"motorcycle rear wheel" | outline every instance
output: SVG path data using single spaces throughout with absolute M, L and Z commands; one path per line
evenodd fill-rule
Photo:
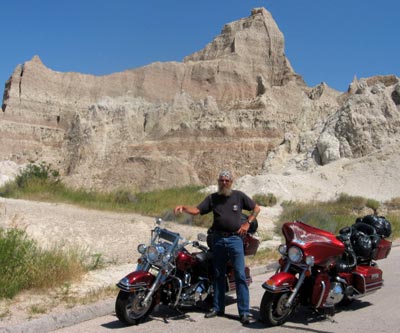
M 142 303 L 146 295 L 145 291 L 138 291 L 130 293 L 121 290 L 118 295 L 116 301 L 115 308 L 116 314 L 119 320 L 124 323 L 128 325 L 137 325 L 140 321 L 145 319 L 149 314 L 154 307 L 155 303 L 153 299 L 150 299 L 148 304 L 144 307 Z
M 291 294 L 288 292 L 277 294 L 273 294 L 269 292 L 265 292 L 262 299 L 260 306 L 260 312 L 261 320 L 270 326 L 277 326 L 281 325 L 286 322 L 292 313 L 295 307 L 295 304 L 288 308 L 285 305 Z

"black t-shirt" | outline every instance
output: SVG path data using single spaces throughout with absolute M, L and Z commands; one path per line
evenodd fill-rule
M 241 217 L 242 209 L 250 211 L 254 209 L 255 205 L 254 201 L 241 191 L 233 190 L 229 197 L 215 193 L 212 194 L 206 197 L 197 207 L 200 211 L 200 214 L 203 215 L 213 211 L 213 223 L 212 228 L 217 231 L 230 232 L 234 232 L 238 230 L 242 224 Z

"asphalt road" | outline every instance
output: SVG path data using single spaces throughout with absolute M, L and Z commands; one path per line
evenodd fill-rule
M 121 324 L 114 314 L 99 317 L 79 324 L 54 331 L 58 333 L 75 332 L 98 333 L 105 332 L 112 333 L 133 332 L 150 333 L 183 332 L 207 333 L 212 332 L 249 332 L 267 329 L 270 333 L 277 332 L 281 333 L 290 332 L 304 332 L 317 333 L 322 332 L 326 333 L 333 332 L 349 333 L 362 332 L 394 332 L 399 331 L 400 323 L 399 309 L 400 293 L 398 286 L 400 279 L 400 247 L 394 247 L 388 258 L 378 262 L 383 274 L 385 282 L 383 288 L 376 292 L 359 300 L 354 301 L 350 306 L 338 309 L 336 315 L 330 320 L 317 317 L 307 308 L 300 307 L 290 321 L 279 327 L 267 327 L 262 323 L 258 321 L 260 301 L 264 291 L 261 285 L 271 274 L 271 272 L 253 277 L 253 283 L 250 287 L 251 305 L 251 312 L 254 317 L 254 321 L 244 328 L 238 320 L 236 304 L 234 297 L 228 301 L 229 304 L 226 309 L 226 317 L 220 317 L 209 319 L 204 319 L 204 313 L 191 308 L 185 312 L 186 317 L 180 318 L 174 318 L 178 313 L 164 306 L 160 306 L 146 321 L 136 326 L 127 327 Z

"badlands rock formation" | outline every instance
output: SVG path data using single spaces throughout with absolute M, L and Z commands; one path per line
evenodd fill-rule
M 72 186 L 107 190 L 126 187 L 142 190 L 197 183 L 207 185 L 214 182 L 217 171 L 221 168 L 229 168 L 235 171 L 235 176 L 280 173 L 287 168 L 306 171 L 338 159 L 361 157 L 380 149 L 386 144 L 398 142 L 400 87 L 399 80 L 396 76 L 377 77 L 353 81 L 347 93 L 340 93 L 322 83 L 315 87 L 307 87 L 300 75 L 295 73 L 284 53 L 284 37 L 269 12 L 262 8 L 256 8 L 249 17 L 225 25 L 220 34 L 202 50 L 186 57 L 182 62 L 154 63 L 143 67 L 105 76 L 55 72 L 44 65 L 38 56 L 16 68 L 6 85 L 0 117 L 0 160 L 8 160 L 21 164 L 31 160 L 49 162 L 61 171 L 66 182 Z

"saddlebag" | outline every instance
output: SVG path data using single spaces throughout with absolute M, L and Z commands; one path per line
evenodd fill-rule
M 250 234 L 247 234 L 244 239 L 243 244 L 244 242 L 244 252 L 245 256 L 254 255 L 255 255 L 258 249 L 260 243 L 259 239 L 254 236 Z
M 356 290 L 361 294 L 369 293 L 381 288 L 383 284 L 382 270 L 376 267 L 368 266 L 357 266 L 353 274 L 353 285 Z
M 391 248 L 392 242 L 385 239 L 381 239 L 374 250 L 372 252 L 372 259 L 375 260 L 385 259 L 389 254 L 391 250 Z

